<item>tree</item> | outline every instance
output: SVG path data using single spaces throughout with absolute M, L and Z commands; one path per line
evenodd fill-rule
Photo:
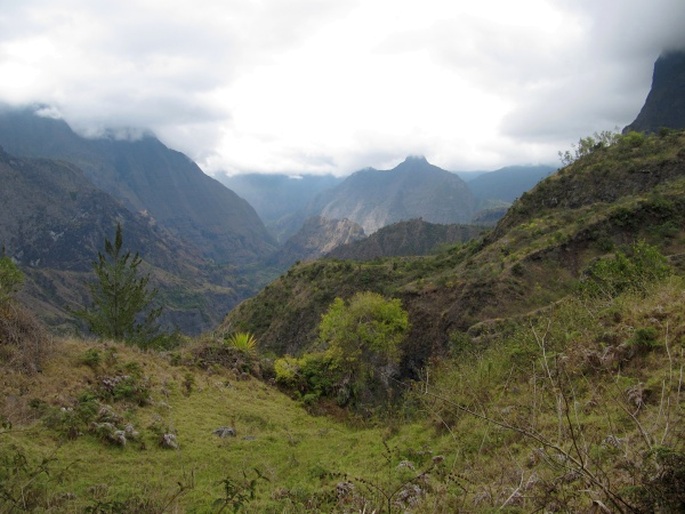
M 400 355 L 399 345 L 405 338 L 409 328 L 408 314 L 402 307 L 399 299 L 386 299 L 379 294 L 370 292 L 356 293 L 347 304 L 340 298 L 336 298 L 322 317 L 319 327 L 319 339 L 328 345 L 327 352 L 344 377 L 343 381 L 349 383 L 352 388 L 350 392 L 353 397 L 364 390 L 382 384 L 387 392 L 389 385 L 388 376 L 399 363 Z
M 105 238 L 105 253 L 98 252 L 98 259 L 92 264 L 97 280 L 88 285 L 92 298 L 92 305 L 88 308 L 73 313 L 86 322 L 90 331 L 99 336 L 142 346 L 150 346 L 160 331 L 156 321 L 161 313 L 161 308 L 153 308 L 152 304 L 158 290 L 149 290 L 148 285 L 150 278 L 149 274 L 141 276 L 139 270 L 142 260 L 138 253 L 132 256 L 130 251 L 124 251 L 121 225 L 117 224 L 114 243 Z
M 24 280 L 23 274 L 10 257 L 4 255 L 4 248 L 0 260 L 0 304 L 8 302 L 21 287 Z

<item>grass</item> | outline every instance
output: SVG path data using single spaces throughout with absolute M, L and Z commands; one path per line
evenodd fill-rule
M 418 429 L 409 427 L 388 440 L 385 427 L 353 427 L 325 417 L 312 417 L 299 405 L 272 387 L 253 379 L 237 380 L 229 371 L 217 370 L 210 372 L 170 366 L 162 356 L 111 344 L 117 362 L 94 369 L 83 363 L 83 356 L 93 345 L 75 340 L 58 342 L 58 350 L 39 376 L 23 381 L 18 390 L 11 388 L 5 380 L 2 393 L 4 397 L 18 396 L 14 409 L 3 408 L 3 415 L 12 425 L 0 433 L 3 448 L 18 444 L 35 462 L 48 455 L 52 457 L 51 469 L 64 471 L 62 480 L 48 484 L 53 504 L 58 497 L 74 498 L 54 510 L 68 509 L 76 513 L 89 506 L 108 505 L 137 498 L 153 498 L 157 509 L 170 500 L 178 511 L 198 512 L 211 511 L 213 502 L 222 498 L 222 479 L 242 484 L 258 470 L 263 479 L 258 480 L 255 499 L 250 501 L 250 511 L 279 512 L 287 505 L 301 512 L 300 502 L 306 502 L 325 492 L 331 493 L 319 502 L 329 501 L 337 483 L 345 476 L 375 478 L 378 461 L 384 451 L 383 441 L 393 445 L 420 444 Z M 112 407 L 141 432 L 140 440 L 130 442 L 123 448 L 100 440 L 88 433 L 71 440 L 45 426 L 37 413 L 31 414 L 31 401 L 40 398 L 55 408 L 69 408 L 83 391 L 91 389 L 100 376 L 137 365 L 149 380 L 152 401 L 143 407 L 127 402 L 113 403 Z M 162 449 L 158 446 L 159 432 L 174 432 L 179 443 L 179 450 Z M 238 435 L 222 439 L 211 434 L 219 426 L 232 426 Z M 183 383 L 188 372 L 194 374 L 194 384 L 189 395 Z

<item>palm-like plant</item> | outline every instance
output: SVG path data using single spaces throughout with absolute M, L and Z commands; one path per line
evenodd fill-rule
M 248 332 L 236 332 L 226 338 L 226 344 L 243 352 L 251 355 L 256 353 L 257 349 L 257 341 L 254 335 Z

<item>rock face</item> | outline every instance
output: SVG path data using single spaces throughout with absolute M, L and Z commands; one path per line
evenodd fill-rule
M 466 183 L 456 175 L 428 163 L 424 157 L 410 157 L 390 171 L 380 171 L 372 168 L 359 171 L 350 176 L 338 186 L 318 197 L 314 206 L 314 211 L 325 218 L 336 219 L 347 218 L 361 225 L 367 234 L 371 234 L 383 227 L 400 221 L 419 218 L 432 223 L 468 223 L 475 208 L 475 200 Z
M 324 255 L 338 247 L 365 238 L 364 231 L 361 226 L 347 219 L 333 220 L 318 216 L 307 219 L 299 232 L 289 239 L 280 251 L 275 254 L 272 264 L 282 268 L 286 268 L 298 260 L 308 260 L 315 259 Z
M 220 263 L 242 264 L 252 262 L 271 253 L 276 246 L 252 207 L 232 191 L 202 172 L 199 167 L 183 154 L 169 149 L 153 136 L 145 135 L 136 139 L 120 139 L 114 136 L 90 139 L 79 136 L 64 121 L 38 116 L 31 110 L 2 109 L 0 113 L 0 144 L 6 152 L 18 157 L 39 157 L 67 161 L 80 168 L 94 185 L 118 200 L 132 213 L 144 213 L 154 221 L 180 239 L 195 246 L 204 256 Z
M 673 51 L 661 55 L 655 63 L 651 88 L 644 105 L 634 122 L 627 126 L 623 131 L 655 132 L 664 127 L 676 129 L 685 129 L 685 51 Z

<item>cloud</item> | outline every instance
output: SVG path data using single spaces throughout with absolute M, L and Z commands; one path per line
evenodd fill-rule
M 664 48 L 685 48 L 685 4 L 680 0 L 603 0 L 541 0 L 460 2 L 395 0 L 261 0 L 205 0 L 200 7 L 181 0 L 94 2 L 84 0 L 22 0 L 0 9 L 0 100 L 11 104 L 38 103 L 49 105 L 80 132 L 94 136 L 108 130 L 127 135 L 150 129 L 168 145 L 186 153 L 208 171 L 331 172 L 343 174 L 368 166 L 387 169 L 409 154 L 420 154 L 448 169 L 488 169 L 509 164 L 554 161 L 557 152 L 586 134 L 627 124 L 636 116 L 647 93 L 654 60 Z

